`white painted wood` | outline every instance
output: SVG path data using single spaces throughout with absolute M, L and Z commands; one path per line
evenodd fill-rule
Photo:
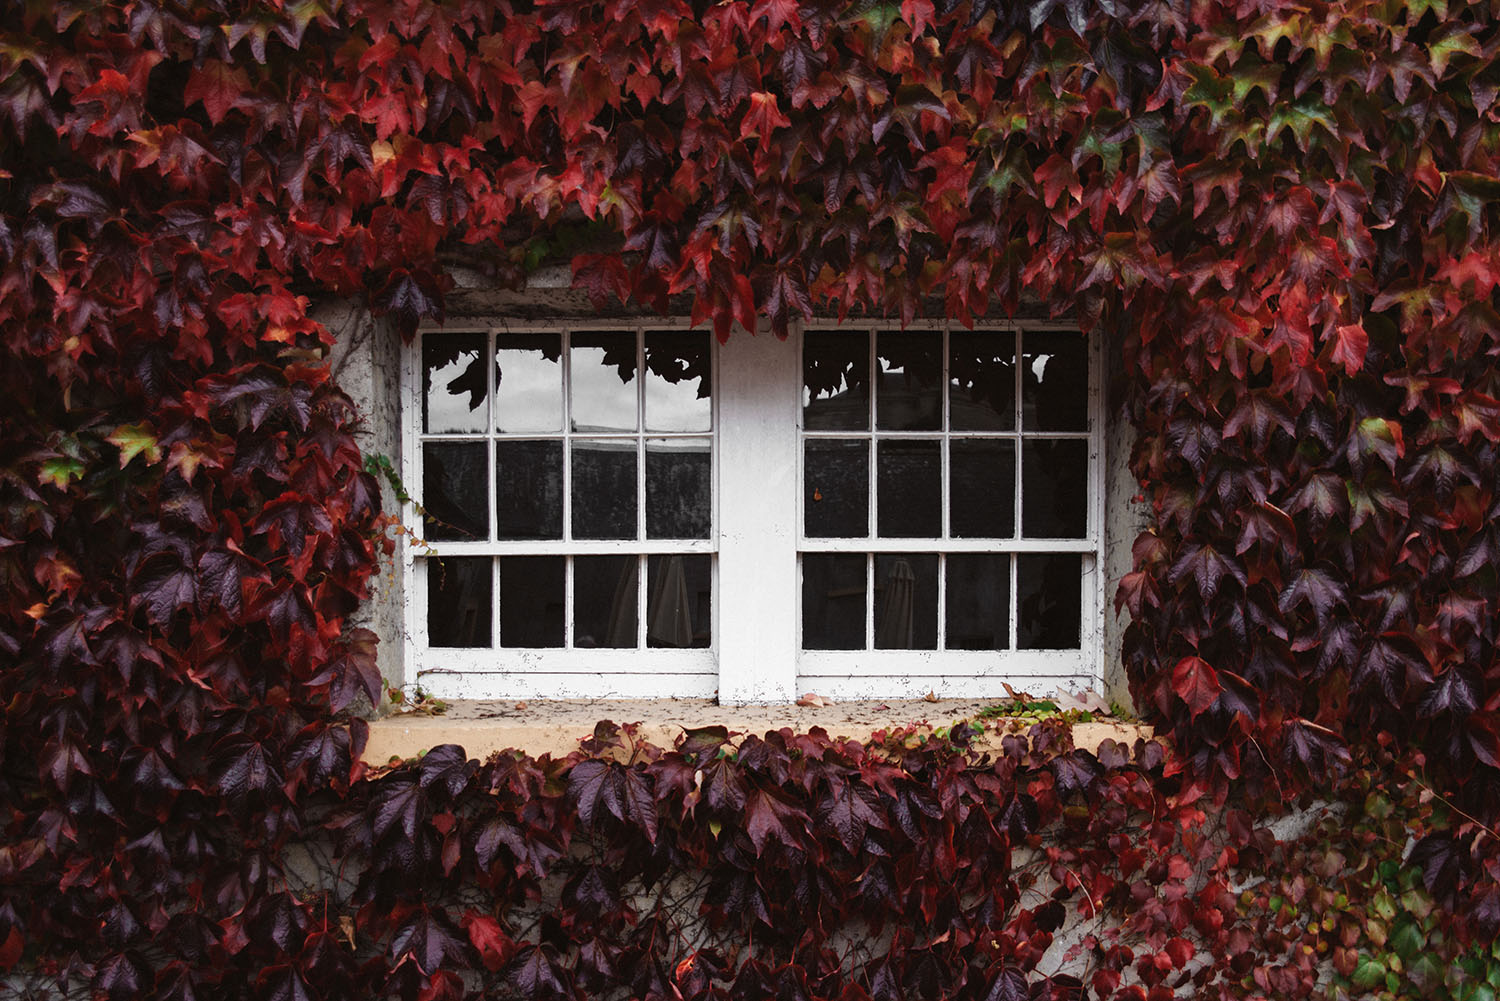
M 719 698 L 724 704 L 781 703 L 794 700 L 799 629 L 799 590 L 796 547 L 800 490 L 798 424 L 801 384 L 800 349 L 795 337 L 783 342 L 764 329 L 753 336 L 737 330 L 719 350 L 717 391 L 719 415 L 717 472 L 720 521 L 715 633 L 719 653 Z
M 714 673 L 681 674 L 664 671 L 628 674 L 602 670 L 586 673 L 551 673 L 461 672 L 446 669 L 421 671 L 414 680 L 427 694 L 445 700 L 585 699 L 630 699 L 713 698 L 719 685 Z
M 1009 684 L 1016 692 L 1041 697 L 1053 696 L 1060 691 L 1078 692 L 1093 686 L 1091 674 L 1067 676 L 1035 674 L 1010 674 L 979 677 L 913 673 L 875 679 L 864 677 L 805 675 L 799 676 L 799 683 L 805 690 L 835 701 L 882 699 L 922 699 L 930 692 L 940 699 L 958 698 L 1003 700 L 1009 697 L 1005 685 Z M 869 693 L 877 681 L 881 695 L 875 696 Z

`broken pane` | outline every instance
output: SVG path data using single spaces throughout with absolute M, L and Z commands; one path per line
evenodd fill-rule
M 807 430 L 867 430 L 869 426 L 869 341 L 867 332 L 808 331 L 805 335 L 803 352 L 804 402 L 803 427 Z
M 686 432 L 709 431 L 711 426 L 710 340 L 706 332 L 690 331 L 653 331 L 645 334 L 646 381 L 645 386 L 645 418 L 647 431 Z
M 423 432 L 432 434 L 455 433 L 482 433 L 486 426 L 487 377 L 482 359 L 487 335 L 480 333 L 427 333 L 422 336 L 423 392 Z
M 562 371 L 559 334 L 507 335 L 497 335 L 495 366 L 495 428 L 499 433 L 544 433 L 562 431 Z

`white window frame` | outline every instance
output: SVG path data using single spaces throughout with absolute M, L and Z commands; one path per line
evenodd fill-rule
M 1100 346 L 1096 337 L 1088 341 L 1088 431 L 1081 434 L 1038 432 L 1037 437 L 1086 437 L 1089 486 L 1085 539 L 921 540 L 877 538 L 853 539 L 804 539 L 802 532 L 802 340 L 804 329 L 829 329 L 832 321 L 794 325 L 786 343 L 762 329 L 755 337 L 742 330 L 712 348 L 713 529 L 707 541 L 614 540 L 470 542 L 422 542 L 422 520 L 414 503 L 403 504 L 403 525 L 414 541 L 401 547 L 406 588 L 404 649 L 407 679 L 441 699 L 472 699 L 716 697 L 724 704 L 785 703 L 810 690 L 832 698 L 1004 697 L 1006 685 L 1033 693 L 1103 687 L 1105 468 Z M 801 553 L 815 551 L 862 553 L 926 551 L 1016 553 L 1076 552 L 1082 554 L 1080 647 L 1075 650 L 801 650 Z M 499 600 L 492 600 L 492 649 L 430 648 L 427 642 L 427 562 L 432 556 L 657 553 L 713 553 L 710 647 L 691 649 L 520 649 L 499 647 Z M 682 319 L 614 321 L 599 317 L 570 317 L 536 321 L 457 320 L 423 330 L 402 353 L 402 476 L 411 494 L 422 484 L 419 418 L 422 387 L 420 336 L 428 332 L 547 333 L 565 330 L 636 332 L 687 328 Z M 1019 320 L 975 324 L 980 331 L 1076 331 L 1076 324 Z M 850 320 L 841 326 L 851 332 L 901 328 L 899 323 Z M 638 629 L 644 629 L 646 573 L 638 581 Z M 963 330 L 958 324 L 916 323 L 908 330 Z M 489 504 L 494 506 L 494 450 L 489 448 Z M 492 595 L 499 596 L 498 571 L 492 569 Z M 638 518 L 644 518 L 644 497 L 638 495 Z M 1022 517 L 1018 474 L 1016 518 Z M 997 434 L 1019 441 L 1024 431 Z

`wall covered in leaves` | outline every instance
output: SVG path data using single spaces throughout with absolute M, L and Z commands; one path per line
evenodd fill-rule
M 1500 927 L 1500 614 L 1500 320 L 1498 12 L 1489 3 L 873 0 L 172 3 L 32 0 L 0 13 L 0 831 L 0 962 L 113 996 L 460 996 L 493 967 L 520 996 L 569 996 L 610 981 L 642 996 L 927 997 L 1169 993 L 1193 976 L 1229 995 L 1310 991 L 1317 977 L 1264 972 L 1318 959 L 1351 991 L 1417 988 L 1412 937 L 1452 960 L 1468 997 L 1491 975 L 1463 929 Z M 363 724 L 343 720 L 359 692 L 378 696 L 372 635 L 347 627 L 379 553 L 379 497 L 352 437 L 355 413 L 322 364 L 331 335 L 307 316 L 318 296 L 360 296 L 407 328 L 441 317 L 445 261 L 481 262 L 503 283 L 561 255 L 589 294 L 661 307 L 679 294 L 722 336 L 764 314 L 777 330 L 810 311 L 972 317 L 1034 297 L 1124 345 L 1126 409 L 1140 436 L 1133 464 L 1155 513 L 1118 600 L 1131 619 L 1125 657 L 1138 705 L 1174 743 L 1168 760 L 1105 760 L 1038 735 L 1004 760 L 865 758 L 857 747 L 684 747 L 650 764 L 493 762 L 477 773 L 454 752 L 371 780 L 357 762 Z M 1355 849 L 1402 839 L 1388 829 L 1318 856 L 1377 910 L 1352 931 L 1298 895 L 1220 899 L 1202 928 L 1181 904 L 1228 864 L 1190 839 L 1194 802 L 1231 796 L 1260 812 L 1310 789 L 1355 805 L 1376 827 L 1407 817 L 1408 850 L 1362 869 Z M 1141 910 L 1152 959 L 1128 978 L 1062 983 L 1037 970 L 1034 936 L 1058 915 L 1010 891 L 1010 847 L 1047 829 L 1059 906 Z M 751 926 L 773 960 L 721 953 L 648 970 L 661 909 L 632 917 L 624 944 L 616 882 L 705 867 L 750 909 L 705 919 Z M 846 978 L 818 916 L 868 890 L 912 917 L 883 939 L 889 963 Z M 509 909 L 579 828 L 614 834 L 632 833 L 564 888 L 568 908 L 524 928 Z M 359 886 L 290 892 L 290 845 L 325 848 Z M 750 903 L 779 853 L 800 877 L 797 906 Z M 1240 820 L 1221 849 L 1283 850 Z M 974 882 L 931 887 L 922 871 L 976 867 Z M 1100 945 L 1100 971 L 1137 963 Z M 1189 925 L 1213 959 L 1193 959 Z

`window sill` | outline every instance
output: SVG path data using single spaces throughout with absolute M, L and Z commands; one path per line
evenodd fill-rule
M 561 757 L 573 752 L 600 720 L 640 723 L 640 735 L 652 744 L 669 749 L 683 730 L 721 724 L 732 732 L 760 734 L 788 727 L 801 732 L 820 726 L 834 738 L 865 739 L 878 730 L 905 726 L 936 727 L 975 717 L 995 700 L 883 701 L 850 701 L 821 707 L 775 706 L 722 706 L 712 699 L 471 701 L 451 703 L 441 715 L 406 714 L 390 716 L 372 722 L 363 761 L 373 766 L 416 756 L 432 747 L 451 743 L 463 746 L 470 758 L 483 759 L 500 750 L 517 748 L 531 755 Z M 1138 738 L 1151 739 L 1154 729 L 1144 724 L 1102 718 L 1073 725 L 1074 745 L 1094 752 L 1106 738 L 1131 745 Z M 1006 729 L 998 718 L 990 721 L 976 744 L 984 750 L 998 751 Z

